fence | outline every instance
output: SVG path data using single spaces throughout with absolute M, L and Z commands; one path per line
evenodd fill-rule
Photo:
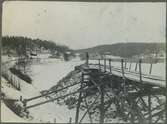
M 20 83 L 20 79 L 15 76 L 16 75 L 11 74 L 11 73 L 8 69 L 7 67 L 8 65 L 4 63 L 2 65 L 2 75 L 8 82 L 10 84 L 16 89 L 19 90 L 21 90 Z

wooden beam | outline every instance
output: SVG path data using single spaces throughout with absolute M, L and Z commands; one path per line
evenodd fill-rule
M 111 59 L 109 59 L 109 64 L 110 74 L 112 72 L 111 67 Z
M 101 70 L 101 68 L 100 59 L 98 60 L 99 62 L 99 70 Z
M 130 72 L 131 68 L 132 62 L 130 62 L 129 69 Z
M 100 110 L 100 119 L 99 123 L 102 124 L 104 124 L 105 111 L 104 110 L 104 88 L 105 87 L 101 86 L 101 96 L 100 101 L 101 99 Z
M 135 69 L 136 72 L 137 70 L 137 66 L 138 62 L 136 62 Z
M 78 90 L 65 95 L 54 98 L 46 101 L 37 103 L 33 105 L 27 106 L 26 109 L 32 108 L 46 103 L 54 101 L 59 99 L 64 98 L 71 95 L 76 94 L 80 92 L 85 92 L 93 89 L 98 87 L 99 86 L 106 84 L 104 83 L 99 83 L 101 84 L 97 84 L 97 86 L 93 86 L 95 85 L 89 87 L 85 89 L 80 90 L 82 89 L 80 89 Z
M 152 121 L 151 108 L 151 95 L 148 95 L 148 107 L 149 119 L 148 118 L 150 124 Z
M 79 113 L 80 105 L 82 101 L 82 93 L 80 90 L 79 94 L 79 96 L 76 110 L 75 123 L 76 124 L 78 124 L 79 117 Z M 82 72 L 82 79 L 80 88 L 81 91 L 82 89 L 83 87 L 84 75 Z
M 141 97 L 151 95 L 165 95 L 165 90 L 164 92 L 161 88 L 155 89 L 151 88 L 153 89 L 147 90 L 148 89 L 137 91 L 139 92 L 128 92 L 128 95 L 133 98 Z
M 142 63 L 153 63 L 164 62 L 165 60 L 166 59 L 154 58 L 150 58 L 152 59 L 148 58 L 150 59 L 145 58 L 147 59 L 142 59 Z M 127 62 L 138 63 L 139 61 L 139 59 L 123 59 Z M 117 58 L 119 59 L 115 58 L 111 58 L 111 61 L 116 62 L 121 62 L 121 59 Z M 98 59 L 93 58 L 89 58 L 89 60 L 98 60 Z M 100 60 L 104 60 L 105 59 L 100 59 Z M 107 60 L 109 60 L 108 58 Z
M 100 95 L 98 95 L 93 102 L 87 109 L 87 110 L 83 115 L 79 123 L 81 123 L 84 118 L 85 117 L 88 112 L 89 114 L 89 111 L 96 102 L 98 100 L 99 96 Z M 91 118 L 91 117 L 90 116 L 90 118 Z M 91 122 L 92 124 L 92 121 Z
M 52 94 L 52 93 L 56 93 L 68 88 L 74 86 L 78 84 L 80 84 L 80 82 L 73 84 L 62 88 L 60 89 L 49 92 L 48 93 L 37 96 L 30 98 L 24 100 L 27 102 L 35 99 L 39 99 L 38 98 L 46 96 Z
M 106 59 L 104 59 L 104 72 L 106 72 Z
M 142 82 L 142 73 L 141 64 L 142 60 L 140 58 L 139 63 L 139 71 L 140 83 Z
M 89 55 L 87 51 L 86 53 L 86 65 L 90 64 L 89 63 Z
M 90 122 L 91 123 L 93 123 L 92 117 L 89 109 L 88 111 Z M 86 98 L 86 96 L 84 99 L 87 109 L 89 108 L 88 105 Z

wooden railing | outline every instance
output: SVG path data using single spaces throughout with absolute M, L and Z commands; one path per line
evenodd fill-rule
M 166 88 L 165 81 L 166 81 L 163 77 L 155 75 L 152 75 L 152 70 L 153 64 L 154 64 L 160 61 L 159 59 L 91 59 L 87 58 L 86 63 L 87 64 L 90 66 L 93 65 L 101 71 L 108 72 L 112 74 L 114 72 L 119 72 L 120 76 L 124 78 L 126 73 L 126 78 L 129 78 L 130 80 L 130 77 L 127 77 L 127 74 L 130 74 L 131 76 L 135 76 L 137 77 L 137 81 L 142 82 L 144 78 L 146 83 L 147 82 L 148 84 L 147 80 L 149 79 L 150 82 L 149 83 L 152 84 L 156 84 L 156 85 L 161 87 Z M 142 66 L 143 63 L 151 64 L 150 65 L 148 68 L 148 73 L 143 73 Z M 115 66 L 111 63 L 113 62 L 113 63 L 117 62 L 120 63 L 120 66 Z M 133 70 L 131 69 L 132 63 L 135 64 L 135 69 Z M 127 63 L 129 63 L 129 68 L 127 68 Z M 162 83 L 159 83 L 160 81 Z M 159 82 L 157 82 L 158 80 Z M 95 61 L 92 61 L 93 60 Z

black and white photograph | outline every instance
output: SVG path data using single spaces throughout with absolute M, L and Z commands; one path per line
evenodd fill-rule
M 80 1 L 18 1 L 10 0 L 3 2 L 2 6 L 1 25 L 2 29 L 1 46 L 1 90 L 0 94 L 1 102 L 1 123 L 59 123 L 77 124 L 84 123 L 97 123 L 101 124 L 110 123 L 132 123 L 147 124 L 166 123 L 166 50 L 166 2 L 100 2 L 96 1 L 92 2 Z

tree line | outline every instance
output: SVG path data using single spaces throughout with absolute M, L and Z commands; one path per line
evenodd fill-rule
M 64 45 L 61 45 L 56 43 L 52 41 L 43 40 L 39 39 L 34 39 L 26 37 L 20 36 L 6 36 L 2 37 L 2 46 L 3 50 L 11 50 L 16 51 L 21 49 L 21 52 L 25 52 L 27 48 L 28 49 L 34 50 L 33 49 L 35 48 L 42 49 L 42 48 L 46 50 L 52 51 L 56 51 L 55 50 L 61 53 L 63 53 L 67 51 L 73 51 L 70 48 Z
M 115 56 L 127 57 L 131 57 L 137 55 L 146 54 L 144 55 L 149 54 L 157 54 L 161 51 L 165 52 L 166 48 L 166 44 L 164 43 L 115 43 L 117 44 L 103 45 L 102 45 L 86 49 L 77 50 L 74 52 L 83 53 L 87 52 L 89 53 L 93 53 L 104 54 L 108 53 Z

